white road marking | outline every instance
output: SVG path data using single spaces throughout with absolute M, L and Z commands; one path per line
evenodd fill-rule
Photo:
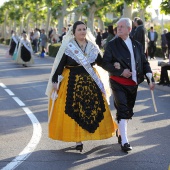
M 18 166 L 30 156 L 30 155 L 34 150 L 39 142 L 41 138 L 42 132 L 41 126 L 39 122 L 32 112 L 26 107 L 21 108 L 23 109 L 30 119 L 33 125 L 33 134 L 31 139 L 27 146 L 25 147 L 23 151 L 8 164 L 3 168 L 1 169 L 4 170 L 12 170 L 16 168 Z
M 25 106 L 25 104 L 17 97 L 13 97 L 13 99 L 17 102 L 19 106 Z
M 6 88 L 6 86 L 2 83 L 0 83 L 0 86 L 4 88 Z
M 5 89 L 5 90 L 10 96 L 14 96 L 14 93 L 9 89 Z
M 24 150 L 20 152 L 18 156 L 17 156 L 9 163 L 4 167 L 0 170 L 13 170 L 17 167 L 30 156 L 30 154 L 34 151 L 40 140 L 42 135 L 42 129 L 40 124 L 38 120 L 32 112 L 28 107 L 22 107 L 22 108 L 27 115 L 30 119 L 33 125 L 33 134 L 30 141 L 24 149 Z M 2 83 L 0 83 L 0 85 L 10 96 L 15 94 L 10 90 L 5 88 L 7 87 Z M 12 97 L 18 104 L 20 106 L 25 106 L 25 104 L 17 97 Z

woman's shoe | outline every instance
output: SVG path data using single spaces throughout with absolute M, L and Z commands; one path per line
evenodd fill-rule
M 83 144 L 79 145 L 78 145 L 74 148 L 77 150 L 81 152 L 82 152 L 83 148 Z
M 121 149 L 125 152 L 131 151 L 132 149 L 132 148 L 129 143 L 126 143 L 122 146 L 121 144 Z
M 122 142 L 121 138 L 121 137 L 122 136 L 118 135 L 118 128 L 116 131 L 116 136 L 118 139 L 118 143 L 121 144 L 121 140 Z

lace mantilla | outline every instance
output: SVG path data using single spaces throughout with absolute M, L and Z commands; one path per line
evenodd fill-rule
M 87 54 L 86 56 L 88 59 L 89 63 L 94 63 L 99 53 L 99 50 L 98 49 L 92 42 L 88 41 L 88 42 L 85 53 Z M 70 49 L 70 48 L 67 47 L 65 51 L 65 54 L 72 58 L 73 59 L 79 64 L 81 64 L 79 60 L 75 55 Z M 69 42 L 73 43 L 76 47 L 77 48 L 81 51 L 80 47 L 79 47 L 74 39 Z M 82 53 L 84 54 L 83 51 Z

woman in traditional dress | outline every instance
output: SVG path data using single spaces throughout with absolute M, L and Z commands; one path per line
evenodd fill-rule
M 13 33 L 10 41 L 9 48 L 9 55 L 12 56 L 13 56 L 15 49 L 18 43 L 18 37 L 14 31 Z
M 19 45 L 17 53 L 17 60 L 16 58 L 17 63 L 21 64 L 25 67 L 27 67 L 27 64 L 32 64 L 34 63 L 33 56 L 32 58 L 33 51 L 30 40 L 27 38 L 27 34 L 25 32 L 23 35 L 23 39 L 21 39 Z
M 96 63 L 100 66 L 102 63 L 101 51 L 95 42 L 95 38 L 83 22 L 77 20 L 74 25 L 70 27 L 68 32 L 64 37 L 60 48 L 55 59 L 47 87 L 46 92 L 49 98 L 49 108 L 48 112 L 49 118 L 49 138 L 62 141 L 69 142 L 76 142 L 75 150 L 83 151 L 83 145 L 82 141 L 91 140 L 99 140 L 106 139 L 112 137 L 115 133 L 117 126 L 111 115 L 108 104 L 105 97 L 106 93 L 102 82 L 97 71 L 94 67 Z

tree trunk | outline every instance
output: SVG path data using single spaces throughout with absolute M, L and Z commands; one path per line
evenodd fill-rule
M 62 32 L 62 29 L 64 25 L 64 17 L 62 16 L 61 15 L 58 19 L 58 32 L 61 36 Z
M 124 18 L 128 18 L 132 19 L 132 13 L 133 5 L 131 4 L 132 5 L 127 5 L 125 1 L 124 3 L 123 16 L 122 17 Z
M 48 37 L 48 32 L 50 24 L 51 16 L 51 10 L 52 9 L 48 8 L 47 20 L 46 25 L 45 31 L 46 31 Z
M 62 8 L 60 12 L 61 14 L 58 18 L 58 31 L 61 36 L 62 32 L 62 29 L 64 25 L 64 19 L 66 15 L 67 11 L 66 13 L 67 9 L 67 6 L 68 8 L 66 0 L 62 0 L 62 1 L 64 5 L 63 4 Z
M 75 11 L 74 22 L 75 22 L 80 20 L 81 14 L 82 13 L 76 12 Z
M 21 18 L 20 27 L 20 34 L 22 34 L 23 30 L 23 20 L 25 19 Z
M 89 10 L 89 13 L 87 21 L 87 27 L 89 27 L 93 35 L 94 33 L 94 15 L 97 9 L 95 5 L 92 5 Z
M 98 27 L 100 30 L 104 30 L 104 23 L 101 18 L 98 18 Z
M 8 38 L 7 37 L 7 32 L 6 29 L 7 31 L 6 25 L 7 27 L 7 21 L 8 13 L 7 11 L 5 15 L 4 26 L 4 39 Z
M 142 19 L 144 26 L 145 24 L 145 16 L 144 16 L 146 9 L 140 9 L 139 14 L 140 12 L 140 18 Z
M 28 29 L 30 29 L 29 25 L 30 27 L 30 18 L 32 14 L 33 13 L 29 13 L 27 16 L 26 21 L 26 30 L 27 34 L 30 30 Z

